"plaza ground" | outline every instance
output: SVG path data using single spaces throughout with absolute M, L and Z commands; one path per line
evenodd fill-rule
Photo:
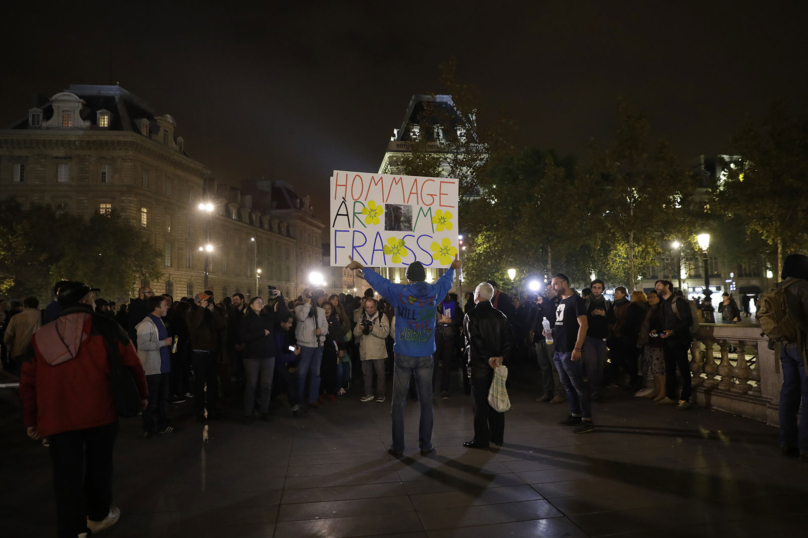
M 537 404 L 533 368 L 512 369 L 510 391 L 513 407 L 506 415 L 505 446 L 490 451 L 470 450 L 461 445 L 472 438 L 472 415 L 469 398 L 456 390 L 448 401 L 436 400 L 433 442 L 437 452 L 422 458 L 417 447 L 418 405 L 408 402 L 405 458 L 397 460 L 385 453 L 390 443 L 390 398 L 384 403 L 359 403 L 359 391 L 299 418 L 292 418 L 282 396 L 274 402 L 271 422 L 241 423 L 236 398 L 228 402 L 226 419 L 202 425 L 192 420 L 191 401 L 171 407 L 181 432 L 144 441 L 138 419 L 123 420 L 116 447 L 114 493 L 123 514 L 119 523 L 102 537 L 190 537 L 277 538 L 377 536 L 404 537 L 579 537 L 608 535 L 657 538 L 746 537 L 806 537 L 808 518 L 808 463 L 780 456 L 776 428 L 707 408 L 682 411 L 660 407 L 613 388 L 607 399 L 593 405 L 597 432 L 576 436 L 569 428 L 555 424 L 570 411 L 566 405 Z M 55 537 L 55 512 L 47 450 L 26 436 L 7 391 L 0 408 L 1 537 Z

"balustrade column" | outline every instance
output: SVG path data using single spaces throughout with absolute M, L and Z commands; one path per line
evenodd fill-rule
M 713 349 L 714 342 L 711 340 L 705 340 L 705 347 L 706 359 L 703 366 L 703 370 L 706 375 L 707 379 L 704 383 L 704 387 L 710 388 L 715 387 L 719 382 L 715 379 L 718 367 L 714 359 L 714 347 Z
M 725 340 L 720 341 L 721 358 L 721 362 L 718 366 L 718 372 L 721 376 L 721 380 L 718 384 L 718 388 L 722 390 L 730 390 L 733 384 L 732 381 L 733 368 L 729 360 L 729 343 Z
M 748 383 L 750 372 L 746 360 L 744 345 L 744 341 L 739 341 L 737 345 L 738 346 L 737 357 L 737 362 L 733 372 L 734 377 L 737 379 L 737 384 L 732 387 L 732 391 L 744 394 L 750 391 L 750 386 Z
M 703 358 L 701 352 L 699 340 L 694 340 L 691 346 L 691 356 L 690 369 L 692 373 L 692 386 L 694 387 L 701 386 L 704 382 L 704 378 L 701 378 Z

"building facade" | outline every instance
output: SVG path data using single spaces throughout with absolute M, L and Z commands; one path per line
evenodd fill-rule
M 73 85 L 49 99 L 35 98 L 26 118 L 0 132 L 0 198 L 14 197 L 24 204 L 51 204 L 57 210 L 80 214 L 120 212 L 162 252 L 163 281 L 148 283 L 158 293 L 169 293 L 175 297 L 191 296 L 204 289 L 204 262 L 209 256 L 208 287 L 217 298 L 235 293 L 266 295 L 266 284 L 273 284 L 290 297 L 302 290 L 297 269 L 298 257 L 306 251 L 299 247 L 301 233 L 319 248 L 321 227 L 305 207 L 275 215 L 265 193 L 275 182 L 245 182 L 245 190 L 218 183 L 203 163 L 189 157 L 175 120 L 169 115 L 157 116 L 147 103 L 119 86 Z M 209 244 L 213 247 L 208 255 L 203 248 Z M 200 211 L 200 203 L 213 210 Z

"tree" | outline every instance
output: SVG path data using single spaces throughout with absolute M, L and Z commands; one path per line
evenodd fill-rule
M 624 266 L 629 290 L 633 290 L 637 279 L 637 267 L 655 264 L 654 258 L 660 253 L 659 242 L 668 237 L 678 234 L 691 206 L 691 199 L 697 185 L 692 174 L 678 162 L 669 144 L 661 140 L 653 148 L 649 138 L 650 125 L 643 115 L 632 110 L 622 101 L 619 107 L 619 123 L 612 146 L 602 151 L 594 151 L 591 185 L 596 188 L 592 191 L 592 199 L 599 205 L 592 217 L 603 219 L 603 239 L 610 247 L 608 251 L 608 267 L 613 276 L 618 276 Z
M 748 238 L 758 234 L 770 245 L 776 247 L 777 275 L 781 274 L 784 254 L 804 251 L 808 245 L 808 135 L 808 117 L 792 115 L 781 102 L 773 104 L 760 125 L 748 120 L 739 133 L 733 137 L 733 150 L 743 158 L 741 163 L 727 163 L 727 176 L 720 179 L 714 191 L 714 205 L 716 213 L 727 218 L 742 217 Z

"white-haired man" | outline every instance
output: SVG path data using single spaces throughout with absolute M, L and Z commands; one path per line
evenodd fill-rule
M 493 286 L 485 282 L 478 285 L 474 294 L 475 307 L 464 318 L 464 328 L 469 350 L 467 360 L 469 377 L 471 381 L 473 400 L 474 424 L 474 437 L 471 441 L 465 442 L 464 446 L 471 448 L 488 448 L 491 442 L 501 447 L 504 436 L 504 414 L 493 409 L 488 402 L 488 396 L 494 377 L 494 371 L 511 353 L 513 342 L 512 330 L 505 314 L 493 307 L 491 300 L 495 292 Z

